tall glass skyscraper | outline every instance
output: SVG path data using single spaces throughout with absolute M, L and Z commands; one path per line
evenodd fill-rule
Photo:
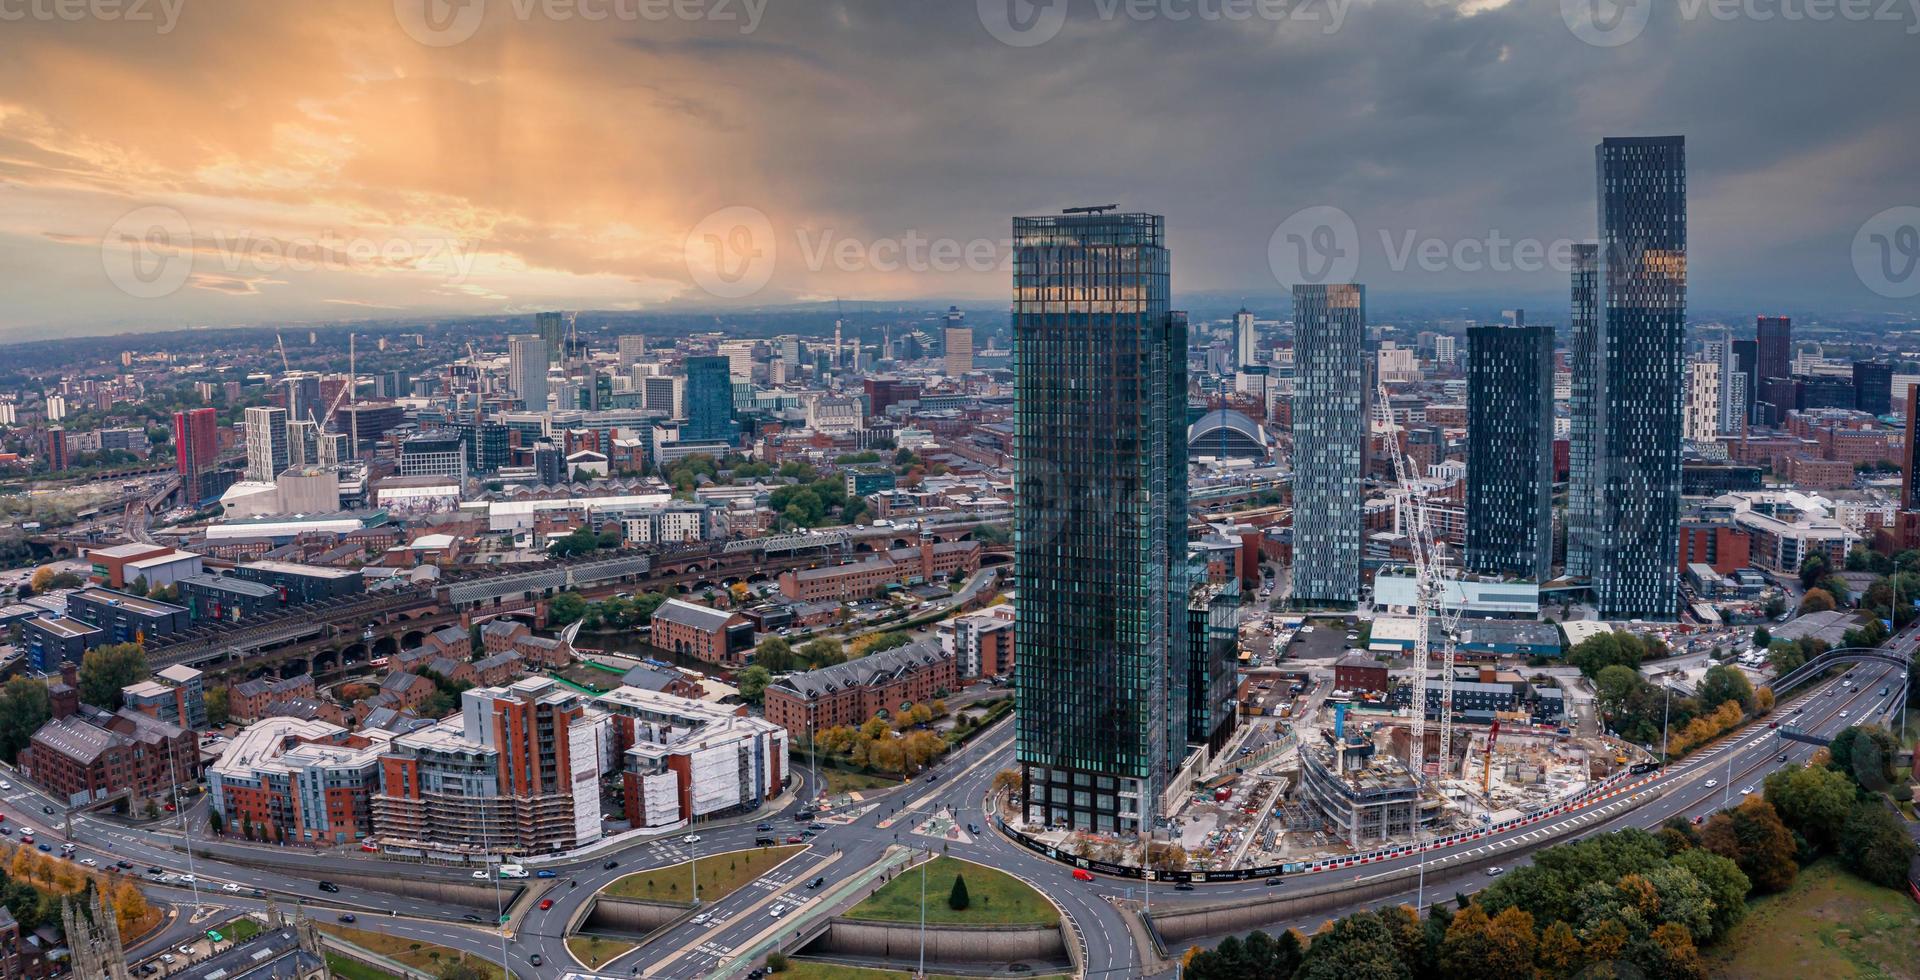
M 1161 216 L 1141 213 L 1072 213 L 1014 219 L 1014 349 L 1016 372 L 1016 565 L 1021 607 L 1016 627 L 1018 752 L 1026 819 L 1100 832 L 1132 833 L 1152 824 L 1169 777 L 1187 754 L 1186 317 L 1169 309 L 1169 262 Z
M 701 442 L 730 440 L 734 437 L 733 414 L 734 402 L 732 378 L 729 359 L 720 355 L 690 356 L 686 361 L 687 378 L 684 399 L 687 420 L 681 431 L 682 441 Z
M 1294 462 L 1293 483 L 1294 502 L 1292 600 L 1296 606 L 1351 605 L 1359 600 L 1362 529 L 1362 482 L 1365 470 L 1371 381 L 1365 344 L 1365 287 L 1357 284 L 1306 284 L 1294 286 L 1295 344 L 1295 393 L 1293 397 Z
M 1473 572 L 1548 581 L 1552 564 L 1553 396 L 1554 337 L 1552 327 L 1484 325 L 1469 328 L 1468 411 L 1469 440 L 1466 503 L 1466 566 Z
M 1590 472 L 1594 511 L 1588 561 L 1600 612 L 1606 618 L 1672 619 L 1676 614 L 1682 411 L 1685 383 L 1684 349 L 1687 285 L 1686 175 L 1684 138 L 1607 138 L 1596 148 L 1599 232 L 1599 293 L 1592 358 L 1593 391 Z
M 1573 245 L 1570 306 L 1571 336 L 1570 364 L 1571 384 L 1569 425 L 1569 492 L 1566 519 L 1567 532 L 1566 571 L 1571 577 L 1593 577 L 1598 546 L 1596 524 L 1597 503 L 1600 492 L 1593 460 L 1597 449 L 1596 416 L 1598 316 L 1599 276 L 1598 245 L 1589 244 Z
M 527 412 L 544 412 L 548 410 L 548 385 L 549 351 L 544 339 L 537 335 L 514 335 L 509 337 L 509 367 L 508 386 L 511 393 L 520 398 Z

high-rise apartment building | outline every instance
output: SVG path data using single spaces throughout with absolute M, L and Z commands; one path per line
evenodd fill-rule
M 286 410 L 277 406 L 256 406 L 247 408 L 244 413 L 243 422 L 247 443 L 247 458 L 246 479 L 259 482 L 273 482 L 280 472 L 289 466 L 290 452 Z
M 1162 216 L 1096 212 L 1015 218 L 1013 323 L 1016 370 L 1016 566 L 1022 605 L 1016 625 L 1017 749 L 1026 819 L 1103 833 L 1135 833 L 1156 819 L 1162 793 L 1187 753 L 1186 392 L 1187 318 L 1169 309 L 1169 260 Z
M 1694 360 L 1686 365 L 1686 399 L 1683 409 L 1683 439 L 1689 442 L 1712 443 L 1718 434 L 1722 407 L 1722 387 L 1721 363 L 1717 360 Z
M 1756 368 L 1759 380 L 1764 381 L 1771 378 L 1788 378 L 1792 376 L 1792 338 L 1791 317 L 1759 316 L 1756 321 L 1756 336 L 1758 361 Z
M 1552 561 L 1553 399 L 1554 334 L 1550 326 L 1477 325 L 1468 330 L 1468 456 L 1466 502 L 1466 565 L 1471 571 L 1543 582 L 1549 579 Z
M 544 344 L 545 361 L 549 366 L 560 363 L 564 360 L 567 337 L 565 316 L 559 312 L 544 312 L 535 315 L 535 334 Z
M 279 382 L 289 421 L 301 421 L 318 420 L 325 414 L 327 406 L 322 403 L 320 375 L 311 372 L 301 371 L 287 374 Z
M 50 470 L 56 472 L 69 468 L 71 464 L 71 452 L 68 432 L 60 425 L 51 425 L 46 432 L 47 459 Z
M 1872 361 L 1859 361 L 1852 365 L 1853 385 L 1856 402 L 1854 406 L 1857 410 L 1877 416 L 1886 416 L 1892 413 L 1894 364 L 1888 362 Z
M 1362 481 L 1365 473 L 1371 383 L 1366 366 L 1370 359 L 1365 348 L 1365 287 L 1357 284 L 1303 284 L 1294 286 L 1295 350 L 1295 391 L 1292 401 L 1294 436 L 1294 563 L 1292 573 L 1292 600 L 1297 606 L 1350 605 L 1359 600 L 1362 527 Z
M 1755 339 L 1735 339 L 1730 344 L 1734 360 L 1734 370 L 1745 378 L 1739 389 L 1744 393 L 1743 409 L 1745 421 L 1754 421 L 1755 406 L 1760 392 L 1758 369 L 1758 345 Z M 1739 427 L 1736 423 L 1728 428 L 1728 432 L 1738 431 Z
M 175 412 L 173 422 L 173 436 L 176 453 L 176 467 L 181 483 L 183 499 L 191 506 L 196 505 L 203 497 L 202 473 L 213 466 L 218 457 L 218 411 L 212 407 Z
M 730 374 L 735 378 L 743 382 L 752 380 L 754 363 L 757 356 L 757 346 L 754 340 L 734 340 L 720 342 L 716 348 L 717 353 L 727 361 Z
M 622 335 L 618 338 L 617 345 L 618 363 L 621 369 L 629 368 L 635 363 L 644 359 L 646 355 L 647 345 L 647 338 L 643 335 Z
M 945 374 L 950 377 L 961 377 L 973 370 L 973 329 L 965 323 L 964 314 L 956 308 L 950 308 L 946 316 L 943 339 L 944 345 L 944 364 Z
M 733 378 L 727 356 L 693 356 L 686 359 L 686 377 L 683 400 L 686 412 L 686 422 L 681 431 L 681 441 L 700 442 L 731 440 L 734 434 L 733 411 Z
M 414 854 L 426 852 L 500 856 L 551 853 L 570 849 L 600 838 L 599 746 L 606 717 L 586 712 L 586 699 L 547 678 L 528 678 L 506 687 L 475 688 L 462 693 L 461 715 L 395 739 L 381 758 L 380 792 L 372 800 L 374 832 L 389 853 Z
M 508 386 L 510 393 L 519 398 L 528 412 L 542 412 L 548 409 L 548 370 L 550 363 L 550 350 L 543 335 L 516 335 L 509 338 L 509 367 Z
M 1686 175 L 1684 137 L 1607 138 L 1596 149 L 1599 229 L 1597 303 L 1584 350 L 1591 358 L 1574 371 L 1591 375 L 1586 482 L 1571 492 L 1591 496 L 1592 517 L 1577 545 L 1587 553 L 1580 566 L 1591 580 L 1602 617 L 1670 620 L 1676 613 L 1680 467 L 1685 379 L 1684 347 L 1687 286 Z
M 1234 314 L 1234 337 L 1236 356 L 1236 368 L 1242 368 L 1257 364 L 1258 337 L 1253 313 L 1243 307 Z

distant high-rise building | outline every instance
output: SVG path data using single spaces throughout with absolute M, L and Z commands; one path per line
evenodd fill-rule
M 1026 820 L 1109 834 L 1133 834 L 1152 824 L 1170 779 L 1188 752 L 1187 682 L 1186 317 L 1169 309 L 1169 261 L 1162 217 L 1143 213 L 1076 213 L 1013 219 L 1013 321 L 1016 385 L 1015 560 L 1022 606 L 1016 625 L 1017 752 Z
M 1678 552 L 1687 267 L 1685 139 L 1681 137 L 1607 138 L 1597 148 L 1599 249 L 1597 333 L 1588 344 L 1592 390 L 1588 486 L 1572 492 L 1593 494 L 1593 519 L 1582 545 L 1590 552 L 1585 561 L 1602 617 L 1668 620 L 1677 614 L 1677 576 L 1673 565 Z
M 619 366 L 624 369 L 645 358 L 647 347 L 647 338 L 643 335 L 621 335 L 618 339 L 617 353 Z
M 256 406 L 245 409 L 243 421 L 247 444 L 247 456 L 246 479 L 258 482 L 271 482 L 289 466 L 290 453 L 286 410 L 277 406 Z
M 535 315 L 535 334 L 545 345 L 544 351 L 548 366 L 559 363 L 563 360 L 567 341 L 565 317 L 561 312 L 544 312 Z
M 1742 423 L 1746 420 L 1749 395 L 1747 374 L 1741 369 L 1737 342 L 1725 336 L 1710 347 L 1712 358 L 1718 366 L 1719 402 L 1715 427 L 1717 434 L 1734 434 L 1740 431 Z
M 1722 407 L 1722 380 L 1719 360 L 1696 360 L 1687 364 L 1685 402 L 1683 409 L 1683 440 L 1698 443 L 1712 443 L 1718 434 Z
M 280 382 L 289 421 L 302 421 L 317 420 L 326 412 L 326 405 L 321 403 L 321 387 L 319 375 L 311 372 L 293 372 L 282 378 Z
M 212 407 L 175 412 L 173 423 L 173 432 L 176 455 L 176 467 L 181 483 L 183 499 L 191 506 L 198 503 L 202 496 L 202 473 L 213 466 L 218 457 L 218 411 Z
M 731 440 L 734 434 L 733 415 L 733 382 L 727 357 L 722 356 L 693 356 L 686 359 L 685 405 L 686 423 L 681 430 L 681 441 L 698 442 Z
M 1545 582 L 1550 576 L 1553 553 L 1552 517 L 1553 465 L 1553 398 L 1554 330 L 1549 326 L 1478 325 L 1468 330 L 1468 455 L 1466 501 L 1466 565 L 1471 571 Z
M 68 403 L 64 396 L 56 394 L 47 397 L 45 405 L 45 413 L 48 421 L 61 421 L 68 415 Z
M 1254 313 L 1242 307 L 1234 316 L 1234 336 L 1236 355 L 1236 368 L 1250 366 L 1257 363 L 1258 336 L 1256 331 Z
M 290 418 L 287 424 L 288 454 L 288 466 L 304 466 L 318 462 L 318 425 L 311 420 Z
M 1900 505 L 1903 511 L 1920 511 L 1920 437 L 1920 389 L 1920 385 L 1912 385 L 1906 390 L 1905 405 L 1906 422 L 1902 464 L 1903 481 Z
M 47 457 L 49 469 L 56 472 L 69 468 L 72 461 L 68 434 L 62 425 L 53 425 L 46 430 Z
M 756 342 L 749 340 L 724 341 L 717 345 L 717 353 L 727 361 L 730 374 L 741 381 L 751 381 L 756 353 Z
M 400 474 L 404 476 L 443 476 L 461 480 L 466 476 L 466 450 L 458 433 L 451 430 L 418 434 L 402 442 L 399 463 Z
M 1456 338 L 1447 334 L 1442 334 L 1435 337 L 1434 343 L 1435 361 L 1441 368 L 1450 370 L 1457 365 L 1457 349 Z
M 1759 316 L 1756 325 L 1756 337 L 1758 361 L 1756 368 L 1759 380 L 1764 381 L 1771 378 L 1785 378 L 1793 376 L 1791 317 Z
M 1292 401 L 1294 441 L 1294 554 L 1292 598 L 1297 605 L 1352 604 L 1359 600 L 1362 529 L 1362 482 L 1365 472 L 1371 382 L 1366 367 L 1369 360 L 1365 347 L 1365 288 L 1356 284 L 1304 284 L 1294 286 L 1295 350 L 1295 391 Z
M 516 335 L 509 338 L 509 366 L 508 387 L 510 392 L 521 400 L 527 411 L 537 412 L 546 411 L 548 407 L 548 369 L 550 362 L 546 340 L 541 335 Z
M 945 372 L 949 377 L 961 377 L 973 370 L 973 337 L 972 328 L 964 322 L 964 315 L 956 308 L 950 308 L 946 318 L 943 340 L 944 344 Z
M 1747 421 L 1757 421 L 1754 417 L 1755 405 L 1761 389 L 1757 366 L 1758 362 L 1758 345 L 1755 339 L 1735 339 L 1730 344 L 1734 360 L 1734 370 L 1745 377 L 1741 389 L 1744 394 L 1743 410 Z M 1729 428 L 1728 432 L 1737 431 L 1738 425 Z
M 1568 360 L 1571 384 L 1569 423 L 1569 489 L 1566 516 L 1566 571 L 1569 576 L 1590 578 L 1596 573 L 1594 560 L 1601 543 L 1597 522 L 1599 490 L 1595 455 L 1597 451 L 1599 325 L 1598 321 L 1599 273 L 1598 245 L 1574 244 L 1572 256 L 1570 308 L 1571 334 Z
M 1877 416 L 1891 415 L 1894 367 L 1893 363 L 1874 361 L 1859 361 L 1852 364 L 1853 384 L 1857 410 Z

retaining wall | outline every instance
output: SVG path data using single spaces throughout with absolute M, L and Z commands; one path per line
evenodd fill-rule
M 948 963 L 1069 962 L 1069 954 L 1060 929 L 1028 926 L 929 926 L 925 927 L 926 955 L 930 962 Z M 919 924 L 880 922 L 834 918 L 823 933 L 806 951 L 810 954 L 877 958 L 902 962 L 918 959 L 922 933 Z
M 636 937 L 645 936 L 662 926 L 686 915 L 692 910 L 689 906 L 627 899 L 599 897 L 595 899 L 586 915 L 577 926 L 577 931 L 588 933 L 630 935 Z

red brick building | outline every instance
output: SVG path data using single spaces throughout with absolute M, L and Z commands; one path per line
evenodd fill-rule
M 744 666 L 753 643 L 753 626 L 744 615 L 726 612 L 675 598 L 662 603 L 651 618 L 653 646 L 708 663 L 732 667 Z
M 1389 689 L 1389 671 L 1384 663 L 1356 653 L 1348 655 L 1336 663 L 1334 671 L 1334 689 L 1357 693 L 1362 692 L 1386 693 Z
M 274 842 L 332 844 L 361 840 L 372 833 L 370 796 L 379 788 L 379 756 L 390 736 L 379 731 L 374 738 L 350 733 L 340 725 L 321 720 L 275 717 L 251 726 L 239 734 L 207 774 L 213 808 L 222 815 L 223 832 L 230 836 L 256 838 Z
M 928 702 L 951 691 L 956 685 L 955 659 L 930 641 L 922 641 L 836 665 L 782 676 L 767 686 L 765 693 L 765 717 L 797 737 L 836 726 L 858 726 L 883 711 L 890 716 L 907 704 Z
M 1678 568 L 1683 571 L 1690 565 L 1695 563 L 1707 565 L 1720 575 L 1729 575 L 1740 569 L 1748 567 L 1751 561 L 1751 535 L 1745 529 L 1728 525 L 1683 522 L 1680 526 Z
M 197 735 L 191 730 L 127 708 L 112 714 L 65 697 L 53 699 L 54 717 L 35 731 L 20 758 L 20 770 L 54 797 L 78 806 L 128 792 L 135 799 L 167 796 L 176 785 L 193 781 L 200 771 Z
M 258 678 L 231 685 L 229 689 L 229 714 L 235 720 L 245 722 L 256 721 L 265 717 L 268 706 L 276 700 L 288 700 L 296 698 L 317 699 L 316 687 L 311 674 L 303 674 L 293 678 Z
M 960 572 L 969 573 L 978 570 L 982 551 L 979 542 L 967 541 L 937 543 L 927 539 L 917 547 L 896 548 L 852 563 L 782 573 L 779 579 L 780 591 L 788 599 L 798 601 L 829 599 L 845 600 L 866 598 L 889 585 L 908 585 L 920 582 L 928 582 Z

